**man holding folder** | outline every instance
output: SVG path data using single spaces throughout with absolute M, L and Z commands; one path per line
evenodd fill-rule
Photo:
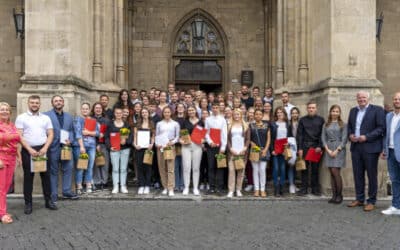
M 212 115 L 205 119 L 205 127 L 207 130 L 206 137 L 207 147 L 208 173 L 208 177 L 210 188 L 206 194 L 220 194 L 223 187 L 223 169 L 218 169 L 215 156 L 219 153 L 223 154 L 225 151 L 227 143 L 227 125 L 226 121 L 223 116 L 219 115 L 219 105 L 216 101 L 212 105 Z

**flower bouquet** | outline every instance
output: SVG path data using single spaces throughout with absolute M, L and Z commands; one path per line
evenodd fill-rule
M 77 164 L 77 169 L 81 169 L 86 170 L 88 168 L 89 156 L 88 154 L 84 153 L 82 154 L 80 154 Z
M 71 147 L 67 146 L 63 146 L 61 150 L 61 160 L 71 160 L 72 158 L 72 152 Z
M 260 159 L 261 148 L 255 145 L 253 147 L 252 145 L 249 156 L 249 160 L 254 162 L 258 162 Z
M 47 157 L 43 156 L 39 156 L 37 157 L 32 157 L 32 172 L 46 172 L 47 168 Z
M 180 131 L 180 135 L 181 139 L 185 142 L 182 144 L 187 144 L 191 143 L 191 138 L 188 130 L 187 129 L 183 129 L 181 130 Z
M 120 136 L 121 142 L 124 138 L 125 140 L 129 137 L 130 131 L 130 129 L 126 128 L 121 128 L 120 131 Z
M 147 149 L 144 154 L 143 161 L 143 163 L 151 166 L 153 162 L 153 155 L 155 153 L 151 150 Z
M 226 156 L 227 155 L 223 154 L 220 153 L 215 155 L 217 163 L 217 168 L 225 168 L 227 167 Z
M 97 167 L 101 167 L 105 165 L 106 161 L 105 160 L 104 154 L 101 152 L 97 151 L 96 153 L 95 164 Z
M 168 146 L 164 148 L 163 149 L 163 156 L 164 160 L 174 160 L 175 158 L 175 152 L 173 147 L 169 146 Z
M 245 168 L 244 156 L 240 155 L 238 156 L 233 156 L 232 160 L 234 164 L 235 170 L 241 170 Z

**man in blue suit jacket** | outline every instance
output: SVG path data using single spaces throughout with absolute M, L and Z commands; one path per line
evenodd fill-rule
M 45 113 L 50 119 L 53 125 L 54 133 L 54 138 L 52 143 L 49 148 L 48 157 L 48 169 L 50 169 L 51 193 L 51 198 L 53 202 L 56 202 L 58 198 L 58 182 L 59 168 L 61 164 L 62 170 L 62 190 L 63 198 L 77 200 L 78 196 L 72 192 L 71 184 L 72 180 L 73 163 L 72 159 L 70 160 L 61 160 L 61 149 L 64 144 L 60 141 L 60 136 L 61 130 L 66 130 L 69 134 L 69 139 L 65 144 L 69 146 L 73 139 L 73 117 L 68 113 L 63 111 L 64 105 L 64 100 L 62 96 L 56 95 L 51 99 L 53 109 Z
M 384 146 L 383 157 L 387 158 L 387 162 L 389 175 L 392 183 L 392 205 L 387 209 L 382 211 L 383 214 L 388 215 L 400 215 L 400 92 L 397 92 L 393 97 L 393 103 L 394 111 L 387 114 L 386 119 L 386 123 L 387 129 L 384 141 Z
M 385 117 L 383 108 L 375 105 L 369 104 L 369 93 L 364 91 L 357 92 L 357 100 L 358 106 L 351 109 L 350 112 L 348 122 L 348 133 L 351 144 L 350 151 L 351 149 L 352 162 L 354 179 L 356 194 L 356 200 L 347 205 L 350 207 L 364 206 L 364 212 L 371 211 L 375 209 L 376 198 L 377 194 L 377 168 L 379 155 L 382 151 L 382 142 L 385 131 Z M 365 199 L 365 171 L 367 172 L 368 180 L 368 195 L 367 204 L 364 205 Z

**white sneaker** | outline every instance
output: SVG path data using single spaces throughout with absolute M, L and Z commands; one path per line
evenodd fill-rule
M 400 209 L 398 209 L 392 206 L 391 205 L 388 209 L 381 211 L 382 214 L 389 215 L 400 215 Z
M 205 186 L 204 184 L 200 184 L 199 188 L 200 190 L 204 190 Z
M 144 187 L 139 187 L 138 192 L 139 195 L 144 194 Z
M 251 192 L 253 189 L 253 185 L 247 185 L 244 190 L 244 191 L 249 192 Z
M 227 196 L 228 198 L 232 198 L 233 196 L 233 192 L 228 192 Z
M 293 184 L 292 183 L 289 187 L 289 193 L 292 194 L 296 193 L 296 186 Z
M 237 198 L 238 197 L 242 197 L 243 196 L 240 190 L 237 190 L 236 193 Z
M 168 190 L 166 189 L 165 188 L 162 192 L 162 195 L 167 195 L 168 194 Z
M 207 191 L 208 190 L 210 190 L 210 185 L 208 183 L 206 186 Z
M 119 187 L 118 186 L 114 186 L 111 193 L 113 194 L 117 194 L 119 191 Z
M 199 196 L 200 194 L 199 190 L 197 189 L 193 189 L 193 193 L 195 196 Z
M 150 193 L 150 189 L 147 185 L 144 189 L 143 194 L 149 194 Z
M 126 186 L 121 186 L 121 193 L 127 194 L 128 192 L 128 190 Z
M 189 189 L 188 188 L 184 188 L 183 192 L 181 193 L 184 195 L 188 195 L 189 193 Z
M 171 197 L 175 195 L 174 192 L 174 190 L 170 190 L 168 193 L 168 197 L 169 196 Z

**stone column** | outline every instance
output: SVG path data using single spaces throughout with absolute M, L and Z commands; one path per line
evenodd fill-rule
M 308 82 L 308 70 L 307 49 L 307 34 L 308 30 L 307 17 L 308 13 L 307 8 L 308 8 L 307 4 L 307 0 L 300 0 L 300 47 L 299 45 L 300 53 L 300 64 L 298 69 L 299 73 L 299 81 L 300 85 L 306 85 Z
M 123 0 L 118 0 L 114 2 L 114 7 L 118 9 L 116 9 L 117 15 L 117 22 L 116 20 L 117 28 L 117 56 L 116 73 L 116 77 L 117 83 L 120 87 L 125 88 L 126 88 L 125 76 L 124 55 L 124 22 L 123 24 L 124 18 L 124 14 L 123 7 L 124 9 L 124 4 Z
M 104 4 L 103 0 L 95 0 L 94 3 L 94 40 L 93 45 L 94 43 L 94 48 L 93 71 L 93 83 L 98 84 L 103 82 L 103 70 L 102 55 L 103 41 L 102 37 L 103 33 L 103 22 Z
M 284 9 L 283 7 L 285 0 L 277 0 L 277 21 L 276 48 L 277 53 L 276 60 L 277 65 L 276 74 L 276 84 L 275 88 L 279 88 L 283 87 L 284 79 L 284 55 L 283 46 L 284 46 L 283 42 L 284 42 L 283 38 L 284 34 L 284 23 L 283 19 L 284 15 Z
M 269 10 L 269 1 L 267 0 L 263 0 L 264 14 L 264 88 L 268 87 L 270 83 L 269 74 L 270 69 L 269 58 L 269 24 L 268 20 Z

